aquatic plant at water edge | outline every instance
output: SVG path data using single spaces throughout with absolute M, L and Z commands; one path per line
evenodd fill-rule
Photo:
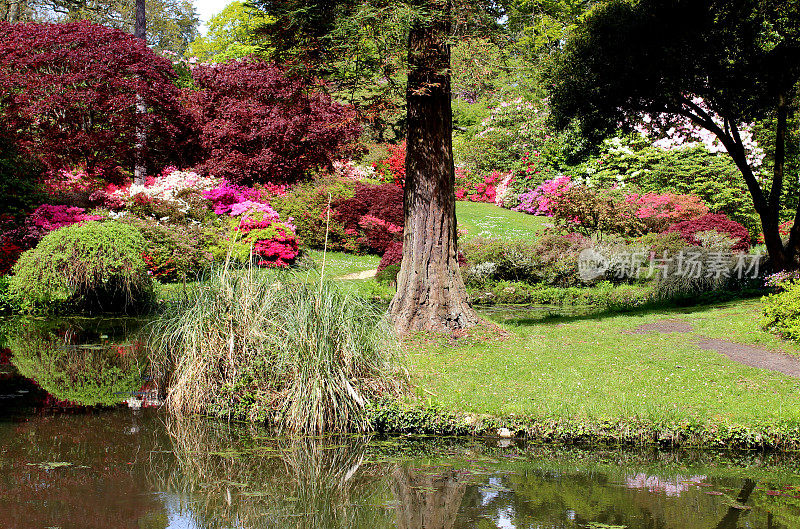
M 142 255 L 145 250 L 145 241 L 140 232 L 134 227 L 115 222 L 100 222 L 93 221 L 61 228 L 46 235 L 35 248 L 24 253 L 14 267 L 10 285 L 11 295 L 28 306 L 68 302 L 83 310 L 128 311 L 142 308 L 152 300 L 153 292 L 152 282 Z
M 329 282 L 308 280 L 294 275 L 250 267 L 240 270 L 225 267 L 212 273 L 190 298 L 170 308 L 153 323 L 151 337 L 151 356 L 156 376 L 166 384 L 168 406 L 174 414 L 197 413 L 264 421 L 281 429 L 309 433 L 336 431 L 364 431 L 370 427 L 363 411 L 366 404 L 375 397 L 397 395 L 401 386 L 397 364 L 399 348 L 388 323 L 380 311 Z

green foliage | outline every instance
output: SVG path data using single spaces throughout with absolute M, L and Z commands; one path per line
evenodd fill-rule
M 4 214 L 17 218 L 27 214 L 43 202 L 44 191 L 39 179 L 44 169 L 40 164 L 19 154 L 14 146 L 4 137 L 0 139 L 0 210 Z
M 145 247 L 145 241 L 141 233 L 136 228 L 116 222 L 97 222 L 93 221 L 65 227 L 47 234 L 35 248 L 24 253 L 14 267 L 9 289 L 13 297 L 29 308 L 54 304 L 69 303 L 82 310 L 127 311 L 141 309 L 152 299 L 153 291 L 146 264 L 142 257 Z
M 346 182 L 326 181 L 315 181 L 299 184 L 293 187 L 283 196 L 275 197 L 270 200 L 270 205 L 280 214 L 280 218 L 284 219 L 293 218 L 293 223 L 297 228 L 296 233 L 303 245 L 313 248 L 324 248 L 325 242 L 328 204 L 353 197 L 355 192 L 355 184 Z M 333 243 L 342 237 L 342 228 L 331 218 L 329 237 L 329 243 Z
M 190 43 L 185 53 L 186 58 L 193 57 L 202 62 L 218 63 L 254 55 L 267 59 L 270 51 L 264 39 L 258 36 L 258 30 L 273 20 L 260 10 L 254 9 L 243 2 L 235 1 L 229 4 L 219 13 L 211 17 L 206 35 L 198 37 Z
M 0 314 L 13 312 L 18 308 L 16 300 L 11 296 L 9 287 L 10 279 L 8 276 L 0 276 Z
M 145 243 L 144 251 L 142 255 L 146 263 L 151 276 L 162 282 L 183 281 L 195 279 L 211 266 L 212 255 L 204 249 L 210 244 L 211 235 L 197 225 L 191 224 L 180 226 L 161 223 L 151 217 L 140 218 L 133 215 L 125 215 L 120 221 L 137 229 L 142 233 Z
M 766 330 L 795 341 L 800 341 L 800 281 L 794 280 L 782 283 L 778 292 L 762 298 L 762 311 L 761 326 Z
M 144 363 L 140 362 L 141 344 L 130 343 L 120 344 L 72 344 L 69 339 L 80 333 L 80 329 L 68 328 L 59 332 L 43 329 L 41 325 L 23 321 L 13 325 L 8 338 L 8 345 L 13 353 L 11 360 L 21 375 L 32 380 L 56 399 L 84 406 L 116 406 L 140 389 L 143 383 Z
M 398 394 L 399 382 L 395 370 L 398 351 L 395 337 L 382 312 L 329 282 L 306 281 L 291 275 L 274 275 L 249 267 L 238 271 L 227 268 L 215 272 L 184 301 L 172 307 L 156 321 L 153 327 L 152 357 L 158 376 L 167 377 L 169 407 L 173 413 L 201 413 L 263 421 L 294 432 L 319 433 L 366 430 L 370 428 L 363 408 L 374 398 Z
M 489 281 L 478 287 L 472 286 L 469 291 L 472 301 L 478 304 L 526 304 L 603 309 L 628 310 L 645 304 L 652 300 L 652 289 L 648 286 L 622 284 L 616 286 L 610 282 L 602 282 L 589 287 L 572 286 L 568 287 L 547 285 L 542 283 L 534 284 L 516 281 Z
M 578 256 L 582 250 L 589 247 L 591 241 L 575 233 L 564 234 L 556 232 L 543 234 L 536 242 L 512 241 L 494 238 L 477 238 L 466 241 L 461 248 L 468 264 L 464 276 L 468 285 L 479 286 L 488 281 L 506 280 L 523 281 L 531 284 L 540 283 L 561 286 L 573 286 L 582 284 L 578 274 Z
M 549 130 L 546 124 L 547 114 L 540 104 L 517 98 L 495 103 L 488 116 L 465 133 L 455 137 L 453 147 L 454 158 L 460 163 L 464 163 L 470 171 L 480 174 L 487 174 L 495 171 L 506 172 L 512 169 L 515 163 L 525 155 L 545 149 L 545 144 L 549 138 Z
M 167 50 L 182 54 L 189 44 L 198 34 L 198 27 L 200 23 L 197 12 L 191 0 L 146 0 L 145 8 L 148 46 L 160 51 Z M 68 20 L 88 20 L 103 25 L 117 28 L 129 33 L 133 32 L 135 16 L 135 2 L 124 0 L 88 0 L 84 2 L 74 2 L 71 8 L 64 18 Z
M 379 283 L 396 283 L 397 277 L 400 270 L 400 264 L 393 264 L 387 266 L 383 269 L 378 272 L 375 276 L 375 280 Z

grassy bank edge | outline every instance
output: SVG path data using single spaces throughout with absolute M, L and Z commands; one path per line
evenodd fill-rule
M 376 432 L 386 434 L 399 434 L 521 439 L 534 443 L 577 446 L 599 446 L 719 449 L 791 452 L 800 451 L 800 423 L 766 424 L 755 428 L 714 422 L 666 422 L 662 423 L 636 418 L 622 418 L 611 420 L 590 420 L 520 417 L 497 417 L 444 411 L 424 404 L 384 401 L 371 403 L 367 409 L 368 420 Z

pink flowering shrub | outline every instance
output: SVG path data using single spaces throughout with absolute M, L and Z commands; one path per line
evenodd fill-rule
M 29 219 L 33 226 L 37 227 L 49 232 L 67 226 L 85 221 L 97 220 L 101 220 L 103 217 L 85 215 L 84 208 L 72 207 L 61 205 L 57 205 L 41 204 L 31 215 Z
M 567 176 L 562 176 L 557 178 L 545 181 L 533 189 L 521 195 L 519 204 L 512 210 L 534 215 L 553 216 L 556 214 L 556 208 L 558 203 L 569 189 L 573 187 L 571 179 Z
M 42 204 L 24 220 L 22 224 L 15 227 L 6 226 L 4 231 L 0 236 L 0 273 L 7 273 L 19 257 L 23 251 L 35 247 L 46 234 L 57 229 L 86 221 L 101 220 L 103 217 L 86 215 L 83 208 L 58 205 Z
M 227 259 L 229 255 L 234 260 L 240 263 L 248 263 L 252 259 L 253 263 L 259 266 L 284 268 L 292 265 L 299 254 L 299 242 L 293 226 L 287 222 L 281 222 L 277 219 L 256 214 L 251 217 L 238 220 L 231 218 L 228 224 L 230 230 L 217 245 L 211 247 L 211 251 L 217 260 Z
M 499 182 L 502 176 L 496 170 L 489 175 L 481 176 L 477 175 L 462 167 L 457 167 L 455 171 L 455 190 L 456 199 L 475 202 L 485 202 L 494 203 L 496 198 L 496 186 Z
M 708 206 L 698 197 L 693 195 L 666 193 L 661 194 L 653 193 L 638 194 L 634 193 L 627 196 L 625 200 L 637 207 L 636 216 L 644 222 L 648 229 L 658 232 L 663 231 L 670 225 L 678 222 L 696 219 L 703 216 L 709 212 Z
M 203 193 L 204 198 L 210 201 L 215 214 L 220 215 L 236 215 L 242 213 L 230 213 L 235 205 L 248 202 L 252 203 L 261 201 L 261 194 L 259 191 L 249 187 L 233 184 L 223 179 L 217 186 L 208 190 Z

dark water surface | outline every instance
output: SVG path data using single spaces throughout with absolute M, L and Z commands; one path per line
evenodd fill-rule
M 199 419 L 176 420 L 152 407 L 136 334 L 137 322 L 105 321 L 99 324 L 73 320 L 14 324 L 0 340 L 0 396 L 0 528 L 129 528 L 133 529 L 196 528 L 243 528 L 462 529 L 471 528 L 564 529 L 800 528 L 800 456 L 682 452 L 587 450 L 534 446 L 520 442 L 459 439 L 355 437 L 292 439 L 274 436 L 264 428 Z

